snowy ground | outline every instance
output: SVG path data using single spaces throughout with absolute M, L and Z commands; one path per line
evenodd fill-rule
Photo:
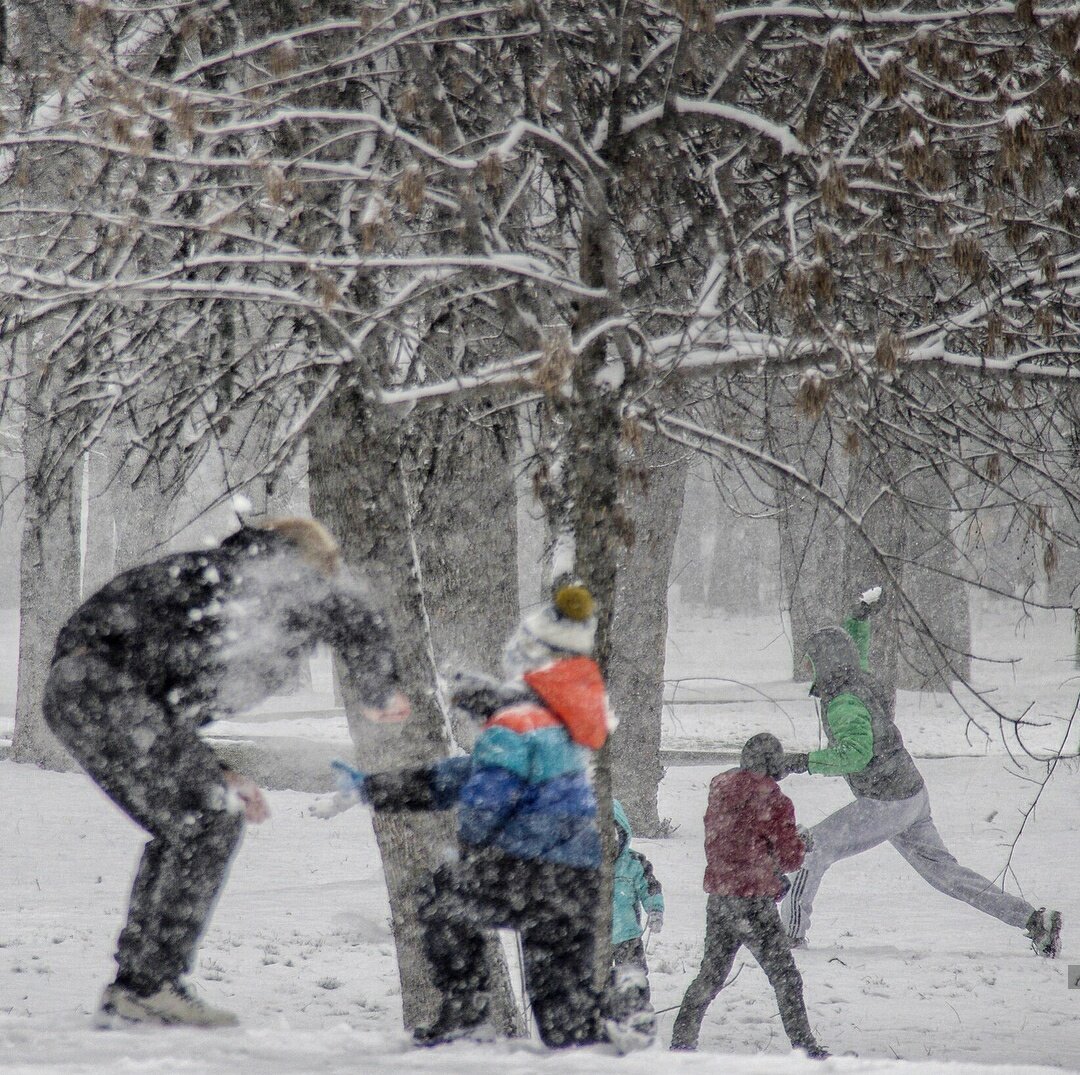
M 1080 863 L 1075 852 L 1080 776 L 1075 762 L 1060 766 L 1012 855 L 1010 884 L 1036 903 L 1061 908 L 1065 916 L 1064 953 L 1056 963 L 1034 958 L 1020 934 L 930 890 L 891 849 L 879 849 L 834 867 L 821 889 L 809 949 L 798 953 L 812 1024 L 838 1058 L 820 1065 L 790 1055 L 765 978 L 750 958 L 707 1015 L 698 1055 L 666 1053 L 674 1011 L 660 1014 L 661 1045 L 622 1060 L 598 1048 L 556 1055 L 530 1043 L 412 1051 L 400 1026 L 400 1002 L 386 900 L 368 816 L 359 808 L 325 823 L 304 816 L 309 794 L 272 791 L 272 821 L 249 832 L 202 949 L 196 981 L 202 995 L 241 1014 L 241 1028 L 225 1031 L 93 1031 L 88 1019 L 113 968 L 110 958 L 142 836 L 85 778 L 0 763 L 0 1072 L 259 1073 L 472 1072 L 496 1063 L 507 1072 L 804 1072 L 965 1071 L 992 1064 L 1007 1070 L 1080 1069 L 1080 989 L 1067 989 L 1068 963 L 1080 964 Z M 1005 865 L 1024 810 L 1038 788 L 1016 776 L 1000 741 L 966 740 L 953 702 L 943 695 L 904 697 L 900 720 L 928 780 L 936 819 L 947 842 L 960 859 L 994 877 Z M 800 690 L 783 682 L 785 656 L 775 623 L 694 620 L 673 631 L 669 675 L 736 677 L 784 700 L 779 705 L 750 691 L 742 704 L 731 686 L 721 705 L 674 708 L 666 725 L 666 741 L 695 746 L 738 742 L 745 732 L 771 727 L 794 745 L 812 746 L 813 723 Z M 649 945 L 656 1008 L 676 1006 L 700 959 L 704 915 L 702 821 L 709 766 L 671 767 L 661 789 L 661 812 L 679 826 L 672 840 L 639 842 L 664 884 L 668 905 L 666 930 Z M 982 681 L 1018 712 L 1034 700 L 1048 739 L 1060 735 L 1076 697 L 1068 624 L 1043 617 L 1023 627 L 1000 615 L 983 625 L 986 651 L 1022 658 L 1014 671 L 988 665 Z M 849 799 L 843 781 L 803 776 L 785 782 L 803 822 L 811 824 Z

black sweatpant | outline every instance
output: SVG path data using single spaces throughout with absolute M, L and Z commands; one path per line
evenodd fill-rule
M 119 937 L 117 982 L 146 995 L 192 970 L 197 945 L 222 887 L 243 830 L 243 815 L 226 810 L 226 789 L 216 757 L 193 727 L 177 722 L 165 707 L 151 700 L 131 677 L 95 655 L 83 654 L 62 658 L 51 669 L 44 693 L 44 721 L 84 769 L 120 808 L 150 834 L 134 881 L 127 921 Z
M 775 992 L 783 1025 L 793 1047 L 811 1049 L 816 1047 L 804 1004 L 802 979 L 790 951 L 789 942 L 774 901 L 769 898 L 739 898 L 712 894 L 708 896 L 704 957 L 698 974 L 687 990 L 675 1022 L 672 1041 L 673 1049 L 696 1049 L 701 1022 L 709 1005 L 713 1001 L 727 979 L 740 946 L 745 945 L 763 969 Z
M 484 850 L 438 868 L 430 878 L 418 907 L 426 953 L 432 966 L 435 983 L 445 995 L 439 1022 L 443 1031 L 472 1025 L 484 1019 L 489 984 L 485 968 L 483 929 L 516 929 L 521 935 L 526 987 L 542 1041 L 552 1048 L 583 1045 L 603 1040 L 600 993 L 594 987 L 594 916 L 599 890 L 598 871 L 532 860 L 520 860 L 493 850 Z
M 648 966 L 642 936 L 614 944 L 612 950 L 613 976 L 613 983 L 619 969 L 623 967 L 634 967 L 640 969 L 645 976 L 645 984 L 642 995 L 642 1002 L 647 1005 L 651 1000 L 651 993 L 648 978 Z

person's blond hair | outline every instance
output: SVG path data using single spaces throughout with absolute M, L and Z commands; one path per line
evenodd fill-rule
M 301 556 L 305 561 L 325 575 L 332 576 L 339 570 L 341 563 L 340 548 L 335 540 L 322 524 L 313 519 L 300 517 L 271 518 L 260 523 L 261 528 L 277 533 L 297 547 Z

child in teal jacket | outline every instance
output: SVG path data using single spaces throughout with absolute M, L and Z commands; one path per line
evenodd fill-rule
M 629 820 L 621 803 L 614 799 L 613 809 L 617 839 L 617 855 L 614 866 L 614 897 L 612 922 L 613 968 L 616 975 L 623 967 L 637 967 L 646 975 L 645 1000 L 649 999 L 647 976 L 648 971 L 642 936 L 641 911 L 646 915 L 646 927 L 654 934 L 659 933 L 663 925 L 664 901 L 661 884 L 655 876 L 650 862 L 643 854 L 631 848 L 632 831 Z

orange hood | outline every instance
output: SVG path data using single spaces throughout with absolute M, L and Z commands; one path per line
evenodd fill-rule
M 590 657 L 576 656 L 555 662 L 525 674 L 524 681 L 565 726 L 574 742 L 595 750 L 603 746 L 608 733 L 608 707 L 603 678 L 597 665 Z

